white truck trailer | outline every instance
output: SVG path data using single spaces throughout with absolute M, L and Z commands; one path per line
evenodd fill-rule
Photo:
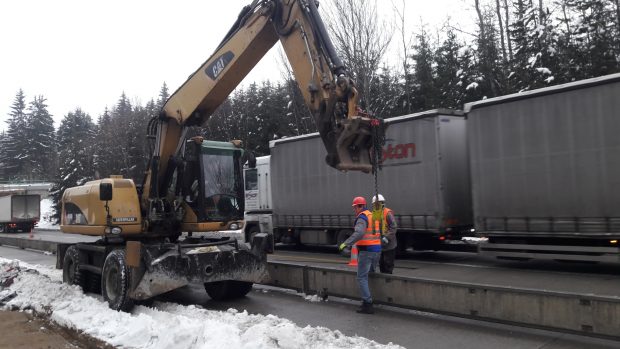
M 383 169 L 379 173 L 379 192 L 386 197 L 388 207 L 394 210 L 399 229 L 397 234 L 400 248 L 438 249 L 446 243 L 470 234 L 473 222 L 467 153 L 465 120 L 462 113 L 450 110 L 435 110 L 426 112 L 387 119 L 386 143 L 383 149 L 382 159 Z M 338 245 L 351 234 L 354 216 L 350 202 L 354 196 L 364 196 L 370 203 L 374 190 L 373 175 L 355 172 L 341 173 L 322 164 L 325 153 L 317 133 L 270 142 L 271 156 L 258 158 L 256 169 L 246 169 L 245 178 L 246 232 L 250 235 L 260 231 L 273 234 L 275 242 L 315 245 Z
M 0 232 L 30 232 L 34 227 L 40 218 L 40 203 L 41 199 L 40 195 L 30 194 L 25 194 L 14 192 L 0 192 Z

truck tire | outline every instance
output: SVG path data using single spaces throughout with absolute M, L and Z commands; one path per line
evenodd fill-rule
M 248 293 L 251 291 L 253 283 L 249 282 L 238 281 L 230 280 L 225 281 L 221 281 L 209 283 L 204 284 L 206 292 L 212 300 L 219 301 L 230 300 L 244 297 Z
M 257 226 L 253 226 L 249 228 L 248 235 L 247 239 L 248 238 L 247 242 L 249 242 L 252 246 L 253 239 L 256 234 L 260 233 L 260 228 Z
M 80 260 L 80 253 L 78 248 L 74 244 L 73 246 L 68 247 L 65 253 L 63 260 L 63 282 L 64 282 L 70 285 L 76 285 L 85 290 L 86 282 L 85 273 L 79 270 Z
M 125 251 L 121 249 L 113 251 L 106 257 L 102 271 L 101 282 L 101 292 L 104 300 L 108 302 L 110 308 L 119 311 L 130 311 L 133 306 L 133 300 L 129 297 L 130 277 L 130 268 L 126 265 L 125 258 Z

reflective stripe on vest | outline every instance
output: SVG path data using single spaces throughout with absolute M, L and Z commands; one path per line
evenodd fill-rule
M 388 229 L 388 214 L 393 212 L 392 211 L 392 210 L 388 208 L 384 208 L 383 213 L 383 233 L 386 234 Z
M 355 244 L 359 246 L 364 246 L 381 245 L 380 235 L 379 232 L 373 234 L 373 225 L 372 214 L 369 210 L 365 210 L 360 213 L 358 217 L 363 214 L 367 217 L 367 227 L 362 239 L 361 239 Z

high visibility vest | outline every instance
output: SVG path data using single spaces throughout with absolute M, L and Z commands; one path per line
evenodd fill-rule
M 356 245 L 360 246 L 364 246 L 381 245 L 380 234 L 378 230 L 376 233 L 373 230 L 373 226 L 372 213 L 368 210 L 364 210 L 357 216 L 358 220 L 361 214 L 366 216 L 368 224 L 363 238 L 358 241 Z
M 387 221 L 388 214 L 393 212 L 392 210 L 384 206 L 383 211 L 383 218 L 381 222 L 378 220 L 374 220 L 374 224 L 375 232 L 379 233 L 384 235 L 387 234 L 388 226 L 388 219 Z M 381 227 L 382 229 L 379 228 Z

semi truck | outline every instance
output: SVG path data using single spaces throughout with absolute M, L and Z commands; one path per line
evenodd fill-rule
M 477 234 L 488 238 L 488 242 L 478 245 L 481 254 L 503 258 L 518 259 L 536 258 L 579 261 L 620 261 L 620 113 L 620 73 L 606 76 L 472 103 L 466 105 L 475 227 Z
M 23 193 L 15 191 L 10 192 L 0 192 L 0 232 L 12 233 L 25 232 L 30 232 L 34 227 L 40 218 L 40 203 L 41 199 L 40 195 Z
M 464 236 L 470 236 L 473 223 L 466 136 L 466 121 L 462 112 L 444 109 L 385 119 L 387 129 L 381 159 L 382 168 L 378 173 L 379 192 L 386 197 L 386 205 L 394 210 L 398 226 L 397 239 L 401 252 L 408 247 L 421 250 L 437 249 Z M 272 141 L 270 145 L 271 155 L 258 158 L 256 168 L 245 168 L 246 231 L 253 235 L 259 232 L 273 234 L 275 242 L 320 245 L 338 245 L 351 235 L 354 217 L 350 202 L 354 196 L 365 196 L 369 203 L 374 193 L 374 177 L 354 172 L 344 173 L 321 165 L 320 160 L 326 153 L 320 146 L 321 138 L 317 133 Z

